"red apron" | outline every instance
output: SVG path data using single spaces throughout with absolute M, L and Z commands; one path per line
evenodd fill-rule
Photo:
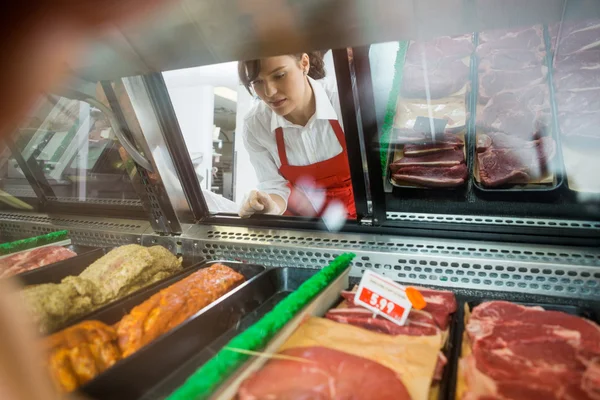
M 356 219 L 356 212 L 345 138 L 342 128 L 337 120 L 329 120 L 331 125 L 342 148 L 341 153 L 327 160 L 303 166 L 289 166 L 286 152 L 283 131 L 281 127 L 275 129 L 276 140 L 281 166 L 278 171 L 285 179 L 289 181 L 292 192 L 288 201 L 288 208 L 284 215 L 306 215 L 306 203 L 300 199 L 307 199 L 303 192 L 295 188 L 297 183 L 307 179 L 313 179 L 316 187 L 325 191 L 325 202 L 322 210 L 315 210 L 317 215 L 323 212 L 329 203 L 333 200 L 339 201 L 346 207 L 348 218 Z

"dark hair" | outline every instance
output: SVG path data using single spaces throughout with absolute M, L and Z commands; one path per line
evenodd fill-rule
M 251 84 L 259 75 L 261 67 L 261 63 L 260 59 L 242 61 L 238 63 L 238 74 L 241 82 L 246 88 L 251 95 L 252 93 L 251 88 Z M 319 51 L 305 53 L 309 56 L 310 67 L 307 75 L 314 79 L 322 79 L 327 75 L 324 67 L 323 52 Z M 298 53 L 289 55 L 300 61 L 304 53 Z

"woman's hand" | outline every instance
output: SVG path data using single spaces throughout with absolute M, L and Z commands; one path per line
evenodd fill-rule
M 285 206 L 285 201 L 279 195 L 270 195 L 264 192 L 256 190 L 252 190 L 249 194 L 239 210 L 239 217 L 246 218 L 254 214 L 263 214 L 280 215 L 283 213 Z

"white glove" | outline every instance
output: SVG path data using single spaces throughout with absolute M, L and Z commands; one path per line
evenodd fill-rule
M 277 204 L 267 193 L 260 191 L 252 190 L 242 205 L 238 213 L 241 218 L 246 218 L 254 214 L 265 214 L 280 215 L 282 212 L 280 208 Z

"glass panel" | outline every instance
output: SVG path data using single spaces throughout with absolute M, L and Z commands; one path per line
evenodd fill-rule
M 41 172 L 49 185 L 47 196 L 80 201 L 107 200 L 124 201 L 138 199 L 127 170 L 131 172 L 134 165 L 119 143 L 108 118 L 102 111 L 86 102 L 53 95 L 45 95 L 38 103 L 29 117 L 29 121 L 20 128 L 14 139 L 24 158 L 29 161 L 30 167 Z M 96 98 L 106 105 L 109 105 L 99 84 L 96 89 Z
M 289 55 L 264 59 L 250 85 L 250 92 L 241 84 L 238 75 L 238 62 L 165 72 L 164 76 L 177 117 L 211 212 L 237 212 L 243 205 L 248 215 L 261 212 L 249 208 L 248 197 L 253 190 L 259 190 L 266 195 L 253 203 L 256 208 L 267 206 L 269 213 L 283 213 L 304 216 L 316 216 L 326 208 L 331 215 L 346 217 L 347 208 L 354 208 L 347 156 L 335 132 L 343 139 L 343 128 L 332 52 L 306 54 L 306 58 Z M 278 145 L 277 127 L 282 127 L 282 141 Z M 282 153 L 284 149 L 288 166 L 282 165 Z M 248 63 L 249 68 L 260 64 Z
M 581 20 L 549 25 L 535 25 L 439 37 L 428 40 L 406 41 L 371 45 L 369 51 L 372 84 L 380 136 L 380 153 L 384 176 L 387 211 L 450 214 L 515 215 L 534 217 L 599 218 L 600 182 L 598 176 L 600 140 L 598 130 L 600 103 L 600 20 Z
M 13 157 L 9 149 L 2 143 L 0 146 L 0 209 L 26 210 L 32 208 L 21 200 L 36 200 L 37 198 L 33 190 L 26 179 L 17 162 Z

